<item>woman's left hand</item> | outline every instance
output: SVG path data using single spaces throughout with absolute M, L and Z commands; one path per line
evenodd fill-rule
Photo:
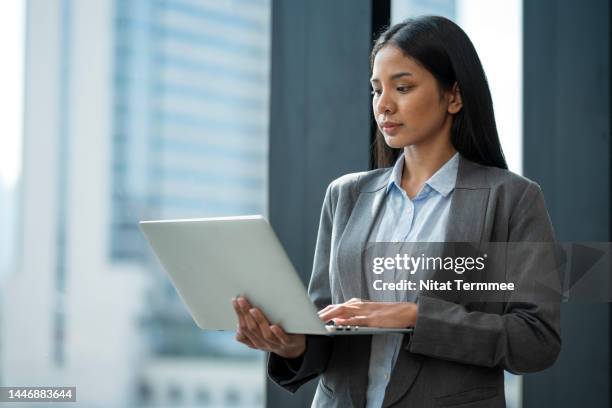
M 372 302 L 354 298 L 344 303 L 330 305 L 319 311 L 319 317 L 325 322 L 332 320 L 339 325 L 345 325 L 366 326 L 386 328 L 400 328 L 415 327 L 418 313 L 418 305 L 412 302 Z

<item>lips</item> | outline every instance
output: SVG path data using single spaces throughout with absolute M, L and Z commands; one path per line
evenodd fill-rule
M 400 123 L 392 122 L 386 121 L 388 122 L 383 122 L 380 124 L 381 128 L 385 133 L 389 134 L 393 134 L 401 125 Z
M 391 130 L 396 128 L 400 126 L 399 124 L 396 124 L 392 125 L 384 125 L 381 127 L 385 130 Z

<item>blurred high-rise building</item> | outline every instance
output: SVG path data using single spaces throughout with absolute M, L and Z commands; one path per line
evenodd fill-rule
M 236 1 L 116 0 L 115 4 L 114 35 L 113 111 L 114 115 L 113 138 L 111 253 L 115 260 L 141 260 L 145 251 L 137 220 L 148 217 L 191 217 L 262 213 L 266 207 L 269 47 L 269 1 Z
M 155 218 L 179 218 L 266 213 L 270 0 L 207 0 L 43 1 L 29 0 L 27 10 L 26 79 L 21 212 L 17 248 L 17 270 L 8 278 L 3 298 L 4 324 L 2 332 L 2 385 L 76 385 L 79 404 L 86 406 L 139 406 L 209 404 L 217 406 L 255 406 L 263 404 L 263 371 L 260 358 L 232 341 L 233 336 L 206 335 L 197 330 L 139 234 L 137 220 Z

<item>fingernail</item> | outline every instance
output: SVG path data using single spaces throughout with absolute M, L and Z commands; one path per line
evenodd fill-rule
M 253 316 L 257 316 L 255 315 L 257 314 L 255 309 L 249 309 L 249 313 Z

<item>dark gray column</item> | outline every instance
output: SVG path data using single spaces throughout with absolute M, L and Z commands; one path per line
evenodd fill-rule
M 369 52 L 371 45 L 371 0 L 307 1 L 284 1 L 273 1 L 272 16 L 272 52 L 269 181 L 269 216 L 273 226 L 305 283 L 310 277 L 314 247 L 324 192 L 329 182 L 343 174 L 368 169 L 370 136 Z M 293 396 L 269 381 L 267 387 L 267 407 L 310 407 L 316 381 L 312 381 Z
M 525 175 L 541 183 L 558 239 L 564 241 L 609 241 L 612 233 L 611 217 L 612 209 L 610 197 L 612 178 L 611 174 L 610 107 L 611 84 L 610 77 L 610 5 L 608 0 L 595 0 L 585 3 L 563 0 L 524 1 L 524 163 Z M 569 303 L 562 306 L 562 352 L 556 364 L 545 372 L 524 376 L 524 407 L 610 407 L 610 377 L 611 347 L 610 326 L 612 313 L 609 304 L 582 305 Z

